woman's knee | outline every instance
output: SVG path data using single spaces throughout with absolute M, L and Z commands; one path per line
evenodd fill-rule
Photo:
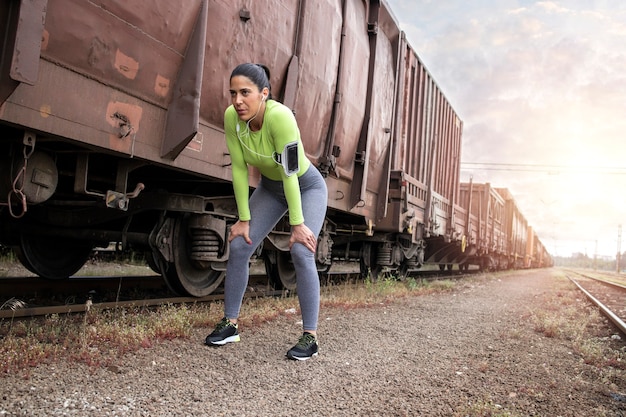
M 229 254 L 229 258 L 250 258 L 255 249 L 249 244 L 241 237 L 237 237 L 230 242 Z
M 307 247 L 299 243 L 294 243 L 291 248 L 291 256 L 294 264 L 305 264 L 308 262 L 314 261 L 314 253 L 310 251 Z

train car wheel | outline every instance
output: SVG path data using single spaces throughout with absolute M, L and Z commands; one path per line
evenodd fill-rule
M 197 297 L 202 297 L 210 294 L 220 285 L 225 276 L 225 271 L 218 271 L 211 269 L 210 262 L 203 262 L 190 259 L 191 238 L 187 232 L 188 226 L 188 216 L 184 216 L 176 220 L 173 233 L 173 242 L 174 262 L 168 264 L 166 270 L 162 271 L 165 280 L 171 290 L 181 295 L 189 295 Z
M 66 279 L 73 275 L 81 269 L 88 259 L 92 252 L 93 246 L 90 242 L 64 238 L 27 235 L 23 234 L 20 238 L 19 246 L 15 248 L 16 254 L 21 263 L 30 271 L 45 279 L 56 280 Z

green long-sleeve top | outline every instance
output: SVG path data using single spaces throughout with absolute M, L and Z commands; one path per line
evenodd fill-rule
M 282 104 L 273 100 L 267 100 L 262 127 L 259 131 L 254 132 L 249 130 L 245 122 L 240 120 L 232 104 L 226 109 L 224 117 L 224 126 L 227 146 L 230 154 L 232 165 L 233 188 L 238 209 L 239 219 L 245 221 L 250 220 L 248 165 L 257 167 L 262 175 L 272 180 L 283 182 L 284 193 L 288 205 L 289 219 L 290 225 L 297 225 L 304 222 L 298 177 L 304 174 L 310 166 L 310 162 L 305 154 L 296 120 L 290 109 Z M 298 141 L 298 159 L 300 171 L 296 174 L 287 176 L 282 166 L 275 161 L 274 152 L 281 154 L 286 144 Z

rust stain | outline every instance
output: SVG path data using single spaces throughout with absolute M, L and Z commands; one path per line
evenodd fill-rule
M 140 123 L 142 116 L 143 108 L 139 106 L 127 103 L 112 101 L 107 105 L 106 116 L 106 122 L 113 128 L 112 132 L 109 136 L 109 145 L 110 149 L 127 153 L 133 153 L 133 147 L 136 135 L 140 129 Z
M 41 49 L 42 51 L 46 51 L 48 46 L 49 38 L 49 33 L 48 31 L 44 29 L 42 35 L 41 45 Z
M 130 57 L 124 54 L 118 49 L 115 56 L 115 68 L 124 76 L 129 79 L 135 79 L 137 75 L 139 68 L 139 62 Z
M 47 104 L 42 104 L 44 105 L 41 105 L 39 110 L 41 117 L 46 118 L 48 118 L 51 114 L 51 106 Z
M 168 95 L 170 86 L 170 80 L 160 75 L 157 75 L 155 82 L 154 90 L 156 94 L 162 97 L 166 97 Z

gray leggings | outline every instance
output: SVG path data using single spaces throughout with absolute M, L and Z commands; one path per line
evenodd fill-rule
M 235 238 L 230 244 L 230 250 L 225 281 L 225 294 L 224 309 L 225 317 L 232 319 L 238 318 L 249 277 L 249 260 L 258 246 L 287 212 L 288 208 L 284 195 L 282 181 L 274 181 L 262 176 L 258 186 L 251 195 L 249 203 L 251 215 L 249 234 L 252 244 L 247 244 L 242 237 Z M 315 261 L 315 255 L 299 242 L 291 247 L 291 255 L 296 273 L 297 292 L 303 319 L 303 330 L 317 331 L 320 299 L 320 284 Z M 299 178 L 304 222 L 317 237 L 320 232 L 325 218 L 327 207 L 327 188 L 324 178 L 313 165 Z

